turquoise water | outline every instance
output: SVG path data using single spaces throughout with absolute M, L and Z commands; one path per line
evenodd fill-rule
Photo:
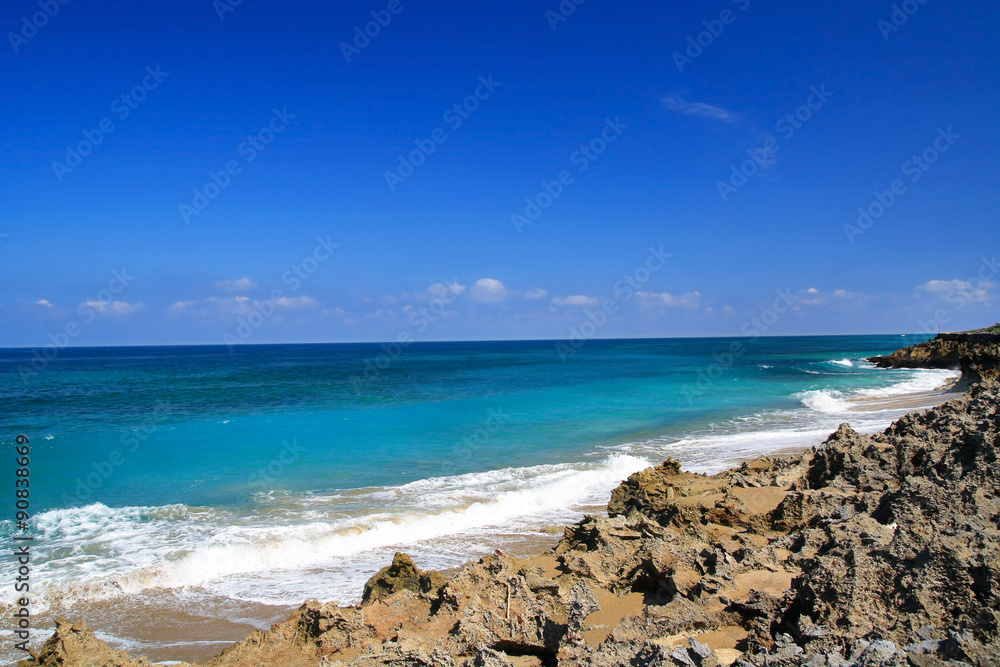
M 927 337 L 871 336 L 738 339 L 590 341 L 563 361 L 553 342 L 415 344 L 388 354 L 376 344 L 236 347 L 160 347 L 63 350 L 25 380 L 19 370 L 32 364 L 31 350 L 0 350 L 0 439 L 9 442 L 20 432 L 32 438 L 31 485 L 40 603 L 54 610 L 121 596 L 183 595 L 202 609 L 223 609 L 233 601 L 293 605 L 318 594 L 347 603 L 357 598 L 363 582 L 399 548 L 420 555 L 422 567 L 449 567 L 503 545 L 506 536 L 576 519 L 586 507 L 605 503 L 610 490 L 630 473 L 674 455 L 693 471 L 718 471 L 742 457 L 820 442 L 843 420 L 872 432 L 902 413 L 876 399 L 933 389 L 955 374 L 947 371 L 878 370 L 862 360 Z M 5 518 L 13 515 L 11 494 L 3 494 Z M 4 459 L 0 473 L 11 480 L 13 461 Z
M 714 354 L 727 354 L 732 340 L 592 341 L 563 363 L 551 343 L 415 344 L 365 380 L 365 363 L 383 352 L 378 346 L 355 345 L 242 347 L 230 354 L 227 348 L 170 347 L 66 350 L 36 376 L 22 383 L 15 372 L 30 352 L 17 350 L 0 351 L 3 436 L 27 433 L 34 443 L 35 509 L 66 508 L 88 501 L 114 506 L 170 504 L 238 506 L 252 503 L 255 490 L 302 492 L 390 485 L 440 475 L 579 460 L 599 446 L 610 446 L 653 434 L 683 434 L 735 416 L 798 407 L 796 394 L 813 389 L 878 387 L 896 379 L 882 372 L 823 363 L 884 352 L 905 342 L 898 337 L 762 339 L 751 345 L 705 390 Z

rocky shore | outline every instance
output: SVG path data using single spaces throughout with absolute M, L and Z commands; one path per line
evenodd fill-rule
M 498 552 L 466 566 L 452 577 L 422 571 L 403 553 L 367 583 L 362 604 L 348 607 L 311 601 L 267 632 L 255 632 L 204 665 L 211 667 L 383 666 L 488 667 L 652 665 L 699 667 L 760 665 L 826 667 L 1000 665 L 1000 385 L 996 381 L 999 341 L 940 338 L 879 359 L 883 365 L 960 365 L 969 393 L 933 409 L 901 418 L 883 433 L 862 436 L 844 424 L 819 448 L 796 457 L 764 457 L 711 477 L 685 473 L 675 460 L 633 475 L 613 491 L 606 516 L 589 516 L 567 529 L 555 550 L 529 559 Z M 85 626 L 62 622 L 37 655 L 18 666 L 130 667 L 150 664 L 109 648 Z
M 996 382 L 1000 373 L 1000 333 L 965 333 L 941 334 L 929 341 L 901 349 L 889 355 L 870 358 L 869 361 L 882 368 L 948 368 L 961 369 L 963 374 L 960 384 L 963 388 L 982 382 Z M 988 331 L 1000 330 L 999 324 Z

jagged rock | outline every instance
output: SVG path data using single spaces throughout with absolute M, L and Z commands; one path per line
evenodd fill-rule
M 689 637 L 690 651 L 698 657 L 700 662 L 706 660 L 711 656 L 712 652 L 709 646 L 696 640 L 694 637 L 690 638 Z
M 426 593 L 437 593 L 447 582 L 447 578 L 438 572 L 430 571 L 420 571 L 408 555 L 401 553 L 396 553 L 391 565 L 387 566 L 371 577 L 365 585 L 361 604 L 366 604 L 404 590 Z
M 72 624 L 57 619 L 54 634 L 43 645 L 34 659 L 20 661 L 17 667 L 150 667 L 150 663 L 144 658 L 133 659 L 125 652 L 112 649 L 103 641 L 99 640 L 84 623 Z
M 673 663 L 682 667 L 697 667 L 697 665 L 690 655 L 687 649 L 682 647 L 678 647 L 668 654 L 669 658 L 673 661 Z
M 508 659 L 506 655 L 497 651 L 484 647 L 477 651 L 477 653 L 473 663 L 474 667 L 514 667 L 512 662 Z
M 628 516 L 635 513 L 658 520 L 665 525 L 667 517 L 665 516 L 674 505 L 670 502 L 677 493 L 677 488 L 671 481 L 682 475 L 680 463 L 673 459 L 668 459 L 662 465 L 635 473 L 613 491 L 608 506 L 609 517 Z

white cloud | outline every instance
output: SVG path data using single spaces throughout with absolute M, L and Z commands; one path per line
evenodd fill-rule
M 342 308 L 338 307 L 335 307 L 331 309 L 328 308 L 321 311 L 321 314 L 325 316 L 335 316 L 340 318 L 346 321 L 355 321 L 348 312 Z
M 450 281 L 446 282 L 433 284 L 428 287 L 425 293 L 414 295 L 409 295 L 404 293 L 404 298 L 414 298 L 420 300 L 428 300 L 445 297 L 452 298 L 462 295 L 466 292 L 467 287 L 455 281 Z
M 917 289 L 922 291 L 934 293 L 944 293 L 954 291 L 957 289 L 965 288 L 967 289 L 971 286 L 966 281 L 958 280 L 932 280 L 917 287 Z
M 186 310 L 198 304 L 200 302 L 196 300 L 197 301 L 177 301 L 169 307 L 167 312 L 168 316 L 176 316 L 181 314 Z
M 117 300 L 109 301 L 87 300 L 80 305 L 90 308 L 100 314 L 123 315 L 128 315 L 143 310 L 145 306 L 141 303 L 131 303 Z
M 256 288 L 257 284 L 246 276 L 235 280 L 216 281 L 214 284 L 215 288 L 223 291 L 234 292 L 244 291 Z
M 507 290 L 503 283 L 498 280 L 490 278 L 483 278 L 475 282 L 470 294 L 473 299 L 477 301 L 489 303 L 495 303 L 504 300 L 507 295 Z
M 921 290 L 932 293 L 972 292 L 983 290 L 985 288 L 992 287 L 992 283 L 988 282 L 981 283 L 979 289 L 973 289 L 973 285 L 969 281 L 957 280 L 932 280 L 917 287 Z
M 817 306 L 824 303 L 826 301 L 826 297 L 817 289 L 813 287 L 806 290 L 795 295 L 794 299 L 799 305 L 810 306 Z
M 231 297 L 210 297 L 204 300 L 177 301 L 168 308 L 167 315 L 173 317 L 186 314 L 202 317 L 212 317 L 221 315 L 227 317 L 247 315 L 256 310 L 262 302 L 246 296 L 239 295 Z M 320 304 L 315 298 L 302 295 L 295 297 L 281 297 L 274 301 L 274 307 L 289 310 L 296 310 L 317 308 Z M 265 312 L 271 308 L 266 305 L 262 308 Z
M 833 298 L 841 302 L 847 301 L 854 305 L 862 305 L 867 303 L 871 298 L 868 294 L 860 292 L 855 292 L 842 289 L 837 289 L 832 294 Z
M 706 103 L 686 101 L 680 94 L 661 98 L 662 105 L 668 109 L 685 115 L 731 123 L 735 122 L 739 119 L 738 115 L 716 105 Z
M 535 300 L 544 299 L 547 295 L 546 290 L 539 288 L 533 288 L 526 291 L 523 295 L 523 299 L 528 300 Z
M 826 292 L 812 287 L 789 295 L 796 304 L 792 309 L 797 309 L 802 306 L 843 305 L 845 301 L 855 305 L 861 305 L 867 303 L 871 298 L 868 294 L 841 289 L 837 289 L 831 292 Z
M 558 306 L 579 307 L 592 307 L 598 305 L 599 301 L 596 297 L 592 297 L 583 295 L 576 295 L 564 298 L 556 297 L 552 299 L 552 303 Z
M 53 307 L 52 303 L 45 299 L 41 299 L 37 301 L 36 300 L 35 305 L 38 305 L 51 308 L 52 307 Z
M 184 315 L 190 315 L 202 317 L 227 316 L 237 316 L 249 314 L 255 308 L 250 298 L 245 296 L 225 297 L 217 297 L 213 296 L 203 300 L 177 301 L 168 308 L 167 315 L 173 317 Z
M 636 297 L 641 300 L 642 304 L 647 307 L 652 306 L 662 306 L 688 308 L 697 309 L 700 304 L 701 295 L 699 291 L 691 292 L 687 292 L 680 295 L 675 295 L 668 293 L 652 293 L 640 291 L 636 293 Z
M 965 301 L 982 302 L 988 302 L 990 298 L 989 290 L 996 286 L 992 282 L 984 281 L 974 286 L 970 281 L 954 279 L 956 280 L 932 280 L 917 287 L 920 291 L 937 296 L 945 296 L 958 295 Z
M 276 306 L 289 309 L 300 309 L 317 307 L 320 303 L 315 299 L 304 295 L 296 297 L 280 297 L 274 302 Z

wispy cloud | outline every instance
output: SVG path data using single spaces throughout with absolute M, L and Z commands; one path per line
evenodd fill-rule
M 314 298 L 303 295 L 296 297 L 280 297 L 273 303 L 280 308 L 297 309 L 305 309 L 319 307 L 319 302 Z
M 552 299 L 552 303 L 558 306 L 579 307 L 596 306 L 599 302 L 599 298 L 583 295 L 574 295 L 565 298 L 557 297 Z
M 87 307 L 101 314 L 120 315 L 128 315 L 143 310 L 145 306 L 141 303 L 132 303 L 116 300 L 110 301 L 88 300 L 81 304 L 81 307 Z
M 468 286 L 456 280 L 432 284 L 423 292 L 412 292 L 404 291 L 398 295 L 385 295 L 381 297 L 366 296 L 361 300 L 366 303 L 379 303 L 391 305 L 401 302 L 426 302 L 441 298 L 450 303 L 460 298 L 482 303 L 495 303 L 515 301 L 537 301 L 548 297 L 547 291 L 538 287 L 521 290 L 510 287 L 499 279 L 484 276 Z
M 430 285 L 425 291 L 414 293 L 404 291 L 399 297 L 392 295 L 385 296 L 382 300 L 386 303 L 391 304 L 395 303 L 400 300 L 406 301 L 427 302 L 432 300 L 445 298 L 450 300 L 464 294 L 467 290 L 467 286 L 460 283 L 456 280 L 436 283 Z
M 234 292 L 244 291 L 256 288 L 257 284 L 246 276 L 235 280 L 216 281 L 214 284 L 215 288 L 223 291 Z
M 860 292 L 856 292 L 843 289 L 836 289 L 832 291 L 823 291 L 813 286 L 793 293 L 789 292 L 789 296 L 794 302 L 793 310 L 797 310 L 803 306 L 812 307 L 816 306 L 845 307 L 855 307 L 864 305 L 872 299 L 870 295 Z
M 990 290 L 994 287 L 994 283 L 985 281 L 974 286 L 970 281 L 955 279 L 953 280 L 932 280 L 918 286 L 918 291 L 937 296 L 948 296 L 955 295 L 966 301 L 979 302 L 984 303 L 990 301 Z
M 169 307 L 167 312 L 168 316 L 173 316 L 180 315 L 188 309 L 200 303 L 199 301 L 177 301 Z
M 733 123 L 739 121 L 739 116 L 717 105 L 700 102 L 694 102 L 686 100 L 679 94 L 660 98 L 663 108 L 685 115 L 729 123 Z
M 183 315 L 200 317 L 204 318 L 227 317 L 246 315 L 259 309 L 261 302 L 246 296 L 236 296 L 230 297 L 212 297 L 202 300 L 178 301 L 172 304 L 167 310 L 167 316 L 174 317 Z M 274 309 L 295 310 L 315 310 L 321 305 L 319 301 L 306 295 L 298 296 L 285 296 L 271 302 Z
M 668 293 L 654 293 L 639 291 L 636 296 L 642 306 L 648 307 L 655 306 L 661 306 L 687 308 L 695 309 L 699 307 L 701 299 L 701 293 L 697 291 L 693 292 L 687 292 L 680 295 L 676 295 Z

